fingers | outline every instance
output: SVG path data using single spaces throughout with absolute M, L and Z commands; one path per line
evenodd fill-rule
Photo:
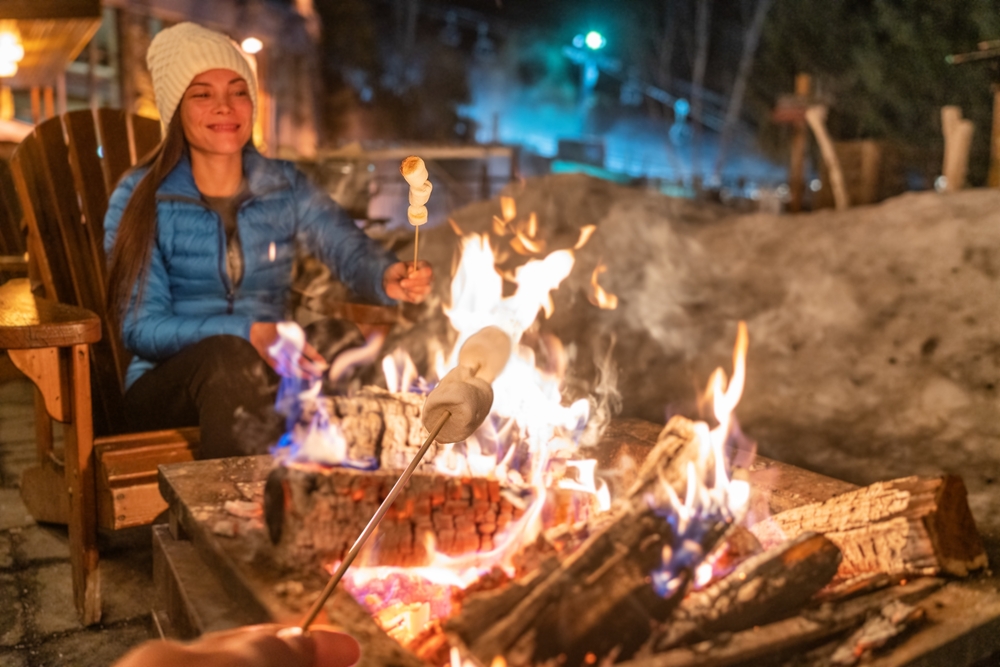
M 315 643 L 315 665 L 325 667 L 349 667 L 357 663 L 360 658 L 361 651 L 358 643 L 353 637 L 324 626 L 314 626 L 309 630 Z
M 321 377 L 329 367 L 328 363 L 318 352 L 314 347 L 307 342 L 303 347 L 301 356 L 299 358 L 299 371 L 304 374 L 305 379 L 317 379 Z
M 404 293 L 404 299 L 411 302 L 416 303 L 422 302 L 430 292 L 432 288 L 433 270 L 430 264 L 425 261 L 418 261 L 415 266 L 413 262 L 406 262 L 407 271 L 406 276 L 399 281 L 399 286 Z

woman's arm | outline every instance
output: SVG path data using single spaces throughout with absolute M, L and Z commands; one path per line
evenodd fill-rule
M 386 292 L 384 282 L 385 275 L 390 266 L 399 263 L 397 258 L 364 233 L 346 213 L 325 193 L 311 183 L 304 174 L 295 169 L 293 180 L 300 243 L 319 257 L 331 270 L 335 276 L 363 298 L 385 304 L 392 304 L 393 300 Z

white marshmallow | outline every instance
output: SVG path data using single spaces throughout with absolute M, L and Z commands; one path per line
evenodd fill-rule
M 425 206 L 429 199 L 433 188 L 431 181 L 425 181 L 418 186 L 411 186 L 409 192 L 409 202 L 410 206 Z
M 419 186 L 428 180 L 429 175 L 422 158 L 411 156 L 404 159 L 401 164 L 400 171 L 406 181 L 413 187 Z
M 426 223 L 428 219 L 428 213 L 425 206 L 408 206 L 407 213 L 409 223 L 414 226 L 420 226 Z

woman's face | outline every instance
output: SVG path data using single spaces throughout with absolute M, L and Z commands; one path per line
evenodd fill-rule
M 181 119 L 185 137 L 192 151 L 213 155 L 230 155 L 239 153 L 250 139 L 252 132 L 253 106 L 246 80 L 234 71 L 226 69 L 211 69 L 195 77 L 183 95 L 180 107 Z

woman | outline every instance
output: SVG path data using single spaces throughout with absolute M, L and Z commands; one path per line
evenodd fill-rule
M 124 178 L 111 196 L 105 223 L 105 247 L 109 256 L 108 310 L 119 321 L 123 343 L 135 355 L 127 371 L 125 405 L 133 429 L 155 429 L 197 424 L 201 426 L 201 457 L 210 458 L 248 453 L 233 428 L 246 415 L 263 421 L 272 409 L 278 378 L 274 370 L 279 362 L 268 351 L 278 339 L 276 323 L 285 319 L 295 247 L 304 247 L 324 261 L 339 279 L 365 298 L 388 305 L 397 300 L 421 302 L 429 292 L 433 271 L 425 262 L 416 267 L 400 262 L 361 232 L 342 210 L 289 163 L 262 157 L 250 143 L 257 102 L 255 75 L 239 48 L 228 37 L 191 23 L 181 23 L 155 35 L 147 55 L 156 101 L 167 135 L 154 153 Z M 325 360 L 308 345 L 296 372 L 314 378 L 323 372 Z M 269 422 L 280 431 L 279 418 Z

